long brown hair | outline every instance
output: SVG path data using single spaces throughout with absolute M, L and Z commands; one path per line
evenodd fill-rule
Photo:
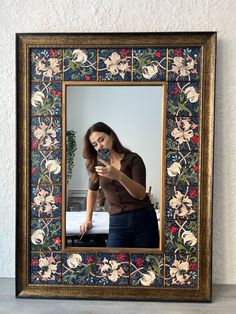
M 89 139 L 90 135 L 94 132 L 102 132 L 107 134 L 112 137 L 113 141 L 113 149 L 118 153 L 127 153 L 131 151 L 122 145 L 115 132 L 106 124 L 102 122 L 98 122 L 94 124 L 87 130 L 87 131 L 84 137 L 83 150 L 83 156 L 86 160 L 87 158 L 86 165 L 89 175 L 91 182 L 94 183 L 98 182 L 99 177 L 96 171 L 95 172 L 95 167 L 97 163 L 97 152 L 91 143 Z

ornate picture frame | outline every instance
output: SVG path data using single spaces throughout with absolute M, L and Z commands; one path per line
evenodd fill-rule
M 16 34 L 17 88 L 17 169 L 16 216 L 16 296 L 24 298 L 67 298 L 90 299 L 188 301 L 211 302 L 212 218 L 213 147 L 214 125 L 214 103 L 216 48 L 216 32 L 199 32 L 183 33 L 71 33 Z M 63 137 L 64 115 L 66 87 L 70 82 L 85 84 L 142 84 L 156 84 L 165 86 L 165 123 L 164 146 L 165 156 L 162 166 L 164 170 L 163 191 L 163 201 L 161 205 L 161 244 L 159 249 L 144 250 L 83 248 L 79 250 L 65 246 L 65 141 Z

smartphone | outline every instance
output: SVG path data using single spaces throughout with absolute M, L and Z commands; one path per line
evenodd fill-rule
M 110 160 L 109 149 L 98 149 L 97 154 L 97 165 L 102 166 L 106 166 L 103 163 L 98 160 L 98 159 L 102 159 L 109 163 L 110 163 Z

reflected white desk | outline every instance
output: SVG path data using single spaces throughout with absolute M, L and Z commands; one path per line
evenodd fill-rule
M 80 211 L 82 212 L 66 212 L 66 236 L 80 235 L 80 226 L 84 221 L 86 212 L 84 211 Z M 93 212 L 93 216 L 92 221 L 93 227 L 86 233 L 89 234 L 108 234 L 109 230 L 109 216 L 108 212 Z
M 80 226 L 84 221 L 86 212 L 84 211 L 80 211 L 82 212 L 66 212 L 66 235 L 68 236 L 79 235 L 80 233 Z M 93 227 L 86 233 L 89 234 L 108 234 L 109 232 L 109 213 L 107 212 L 93 212 L 93 217 L 92 221 Z M 158 225 L 160 230 L 160 222 L 158 218 Z M 157 218 L 158 216 L 158 212 L 157 214 Z

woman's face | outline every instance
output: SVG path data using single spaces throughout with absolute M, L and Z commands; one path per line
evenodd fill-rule
M 109 149 L 109 151 L 112 151 L 113 144 L 113 140 L 111 136 L 103 132 L 92 132 L 90 136 L 89 137 L 90 142 L 96 151 L 99 149 L 104 148 Z

